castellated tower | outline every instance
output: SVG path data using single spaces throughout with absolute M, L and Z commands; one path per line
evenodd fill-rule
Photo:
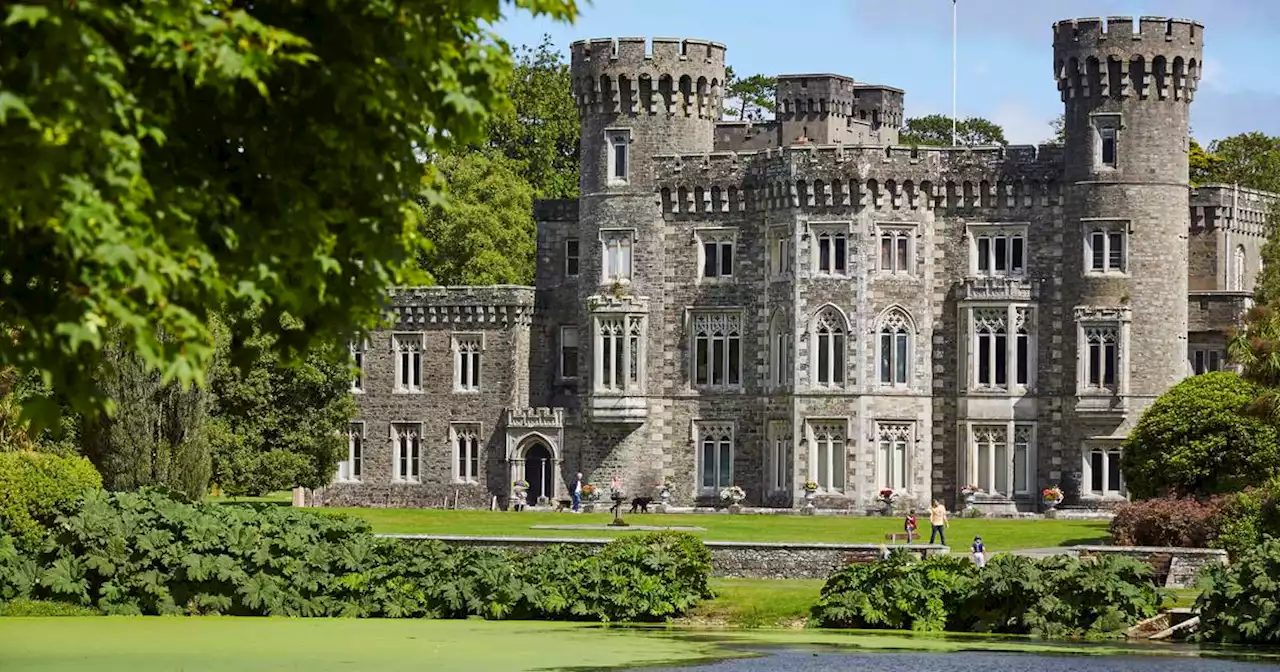
M 1116 17 L 1060 21 L 1053 26 L 1054 71 L 1065 107 L 1065 210 L 1063 234 L 1063 375 L 1060 383 L 1064 402 L 1066 455 L 1079 446 L 1082 464 L 1061 464 L 1065 482 L 1079 474 L 1081 492 L 1119 495 L 1119 442 L 1153 400 L 1187 375 L 1189 190 L 1188 185 L 1189 114 L 1202 60 L 1202 25 L 1182 19 Z
M 579 362 L 591 379 L 579 381 L 578 393 L 583 399 L 582 468 L 600 474 L 621 474 L 628 490 L 661 478 L 662 442 L 641 430 L 663 424 L 647 422 L 663 413 L 658 397 L 663 394 L 664 348 L 673 326 L 664 298 L 666 232 L 662 212 L 655 195 L 654 155 L 712 152 L 716 123 L 721 116 L 726 47 L 705 40 L 623 38 L 579 41 L 571 44 L 571 74 L 581 120 L 579 231 L 581 258 L 579 282 Z

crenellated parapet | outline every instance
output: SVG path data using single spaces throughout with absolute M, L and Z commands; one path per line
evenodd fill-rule
M 1221 229 L 1229 232 L 1264 239 L 1269 235 L 1268 219 L 1272 210 L 1280 199 L 1280 194 L 1222 184 L 1207 184 L 1190 190 L 1191 230 Z
M 454 324 L 501 327 L 526 325 L 531 321 L 535 292 L 533 287 L 509 285 L 450 287 L 426 286 L 393 288 L 389 293 L 390 309 L 394 317 L 396 328 L 411 328 L 439 324 Z
M 654 157 L 657 189 L 663 212 L 671 214 L 709 214 L 801 208 L 841 208 L 979 210 L 1020 210 L 1061 206 L 1062 148 L 1055 145 L 976 148 L 944 148 L 805 146 L 749 152 L 720 152 L 692 155 L 667 155 Z
M 1136 23 L 1132 17 L 1067 19 L 1053 25 L 1054 73 L 1063 100 L 1098 98 L 1192 101 L 1200 78 L 1203 58 L 1203 25 L 1192 20 L 1158 17 L 1141 17 Z
M 582 114 L 671 115 L 715 120 L 721 117 L 725 64 L 725 46 L 711 41 L 693 39 L 653 38 L 650 42 L 643 38 L 579 40 L 571 45 L 571 71 L 573 79 L 573 95 Z

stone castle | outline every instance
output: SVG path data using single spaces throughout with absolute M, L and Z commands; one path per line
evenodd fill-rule
M 321 505 L 507 507 L 517 478 L 528 480 L 530 504 L 563 499 L 576 471 L 601 486 L 618 477 L 630 496 L 649 496 L 662 484 L 675 508 L 715 505 L 727 485 L 745 488 L 748 506 L 802 507 L 805 483 L 816 483 L 818 508 L 867 512 L 887 487 L 922 505 L 937 497 L 954 506 L 966 484 L 981 488 L 976 505 L 991 512 L 1037 511 L 1042 487 L 1061 485 L 1069 506 L 1100 508 L 1125 498 L 1118 460 L 1124 436 L 1156 397 L 1186 376 L 1225 367 L 1225 336 L 1251 300 L 1269 195 L 1226 186 L 1188 187 L 1189 111 L 1202 69 L 1203 27 L 1193 21 L 1146 17 L 1066 20 L 1053 24 L 1053 74 L 1065 108 L 1066 145 L 947 148 L 898 146 L 904 91 L 832 74 L 785 75 L 778 78 L 776 119 L 763 122 L 721 121 L 726 47 L 696 39 L 599 39 L 573 43 L 571 68 L 581 120 L 580 199 L 539 203 L 536 286 L 410 288 L 394 291 L 395 326 L 352 348 L 363 374 L 353 383 L 361 413 L 351 427 L 350 452 L 332 485 L 313 495 Z

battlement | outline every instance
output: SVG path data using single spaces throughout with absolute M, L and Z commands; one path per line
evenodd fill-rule
M 533 287 L 513 285 L 488 285 L 484 286 L 420 286 L 392 288 L 389 292 L 390 306 L 397 328 L 421 327 L 436 324 L 465 324 L 484 327 L 502 328 L 525 323 L 531 319 L 534 302 L 535 291 Z
M 683 61 L 697 62 L 703 58 L 708 63 L 724 64 L 726 47 L 721 43 L 698 39 L 663 38 L 625 37 L 621 38 L 597 38 L 576 41 L 571 44 L 571 67 L 575 69 L 593 61 L 599 63 L 605 61 L 638 65 L 647 62 L 669 63 Z
M 954 210 L 1047 207 L 1061 206 L 1062 146 L 1056 145 L 965 148 L 886 146 L 848 147 L 838 145 L 789 147 L 748 152 L 719 152 L 690 155 L 664 155 L 655 157 L 655 172 L 663 211 L 671 214 L 728 213 L 798 207 L 859 207 L 905 209 L 944 207 Z
M 720 116 L 725 74 L 725 45 L 697 39 L 654 38 L 650 41 L 638 38 L 601 38 L 574 42 L 571 46 L 571 70 L 574 97 L 581 114 L 673 115 L 715 120 Z
M 1141 17 L 1136 23 L 1132 17 L 1110 17 L 1061 21 L 1054 24 L 1054 75 L 1064 102 L 1102 98 L 1192 102 L 1200 78 L 1203 48 L 1203 26 L 1195 21 L 1157 17 Z
M 1140 40 L 1150 43 L 1170 42 L 1190 45 L 1198 43 L 1202 38 L 1203 24 L 1189 19 L 1148 16 L 1139 17 L 1136 23 L 1131 16 L 1111 16 L 1070 19 L 1054 22 L 1053 27 L 1055 48 L 1069 44 L 1097 45 L 1109 40 Z M 1158 47 L 1148 45 L 1149 49 Z

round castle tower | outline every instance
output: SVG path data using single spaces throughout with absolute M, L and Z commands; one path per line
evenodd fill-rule
M 1091 439 L 1122 437 L 1150 402 L 1184 377 L 1187 369 L 1189 181 L 1187 157 L 1189 146 L 1189 107 L 1200 75 L 1203 25 L 1184 19 L 1111 17 L 1060 21 L 1053 26 L 1054 71 L 1065 107 L 1064 308 L 1064 361 L 1063 394 L 1079 422 L 1070 422 L 1065 448 L 1084 450 L 1082 489 L 1086 496 L 1099 482 L 1098 468 L 1107 470 L 1101 492 L 1108 495 L 1119 481 L 1110 472 L 1111 449 L 1088 445 Z M 1067 474 L 1076 471 L 1070 463 L 1063 463 Z
M 579 222 L 580 257 L 579 294 L 580 370 L 592 372 L 578 384 L 584 400 L 583 417 L 597 432 L 585 443 L 600 454 L 583 454 L 583 464 L 616 473 L 640 474 L 663 462 L 652 441 L 644 441 L 635 428 L 649 418 L 649 397 L 661 394 L 664 331 L 670 327 L 664 305 L 664 220 L 655 190 L 654 155 L 713 152 L 715 124 L 721 116 L 725 70 L 725 46 L 704 40 L 623 38 L 578 41 L 571 45 L 571 74 L 581 122 Z

